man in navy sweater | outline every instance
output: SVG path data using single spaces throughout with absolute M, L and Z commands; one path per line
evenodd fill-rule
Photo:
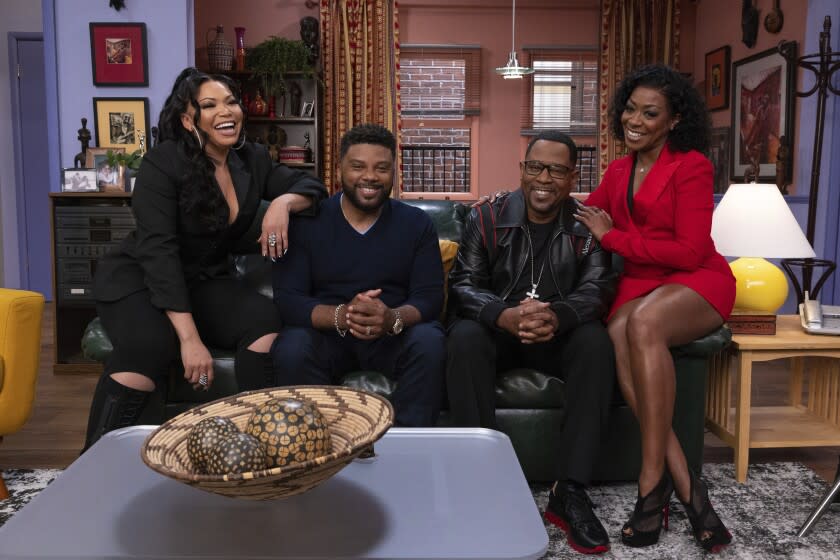
M 317 384 L 339 384 L 345 374 L 356 369 L 378 370 L 397 382 L 392 397 L 398 426 L 434 426 L 442 402 L 446 353 L 444 331 L 437 319 L 443 306 L 443 274 L 437 234 L 429 216 L 423 211 L 390 198 L 395 172 L 396 141 L 392 133 L 379 125 L 366 124 L 354 127 L 343 136 L 340 149 L 340 179 L 343 191 L 322 202 L 317 217 L 292 220 L 289 230 L 291 243 L 287 254 L 275 262 L 273 274 L 274 297 L 283 325 L 272 349 L 278 385 Z

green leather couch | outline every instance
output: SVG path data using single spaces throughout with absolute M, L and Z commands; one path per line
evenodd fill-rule
M 515 369 L 499 374 L 497 389 L 497 419 L 499 428 L 510 437 L 526 476 L 530 481 L 549 481 L 553 479 L 554 443 L 558 441 L 564 417 L 564 383 L 531 369 Z M 677 384 L 674 428 L 684 447 L 690 467 L 701 471 L 704 439 L 704 414 L 707 363 L 710 357 L 728 344 L 731 337 L 728 329 L 724 327 L 683 347 L 671 349 L 675 360 Z M 144 423 L 158 423 L 198 404 L 236 393 L 237 389 L 233 368 L 233 351 L 224 349 L 210 349 L 214 357 L 215 380 L 209 392 L 196 391 L 183 380 L 179 366 L 174 366 L 167 387 L 159 387 L 141 419 Z M 607 437 L 602 446 L 594 480 L 633 480 L 637 478 L 640 461 L 639 425 L 617 391 Z M 423 209 L 434 219 L 440 239 L 459 240 L 468 207 L 450 201 L 406 201 Z M 236 258 L 238 275 L 267 297 L 271 297 L 270 267 L 258 255 L 243 255 Z M 98 320 L 94 319 L 88 326 L 83 337 L 82 346 L 86 356 L 102 362 L 112 347 Z M 377 372 L 353 372 L 345 378 L 344 385 L 365 389 L 387 396 L 393 391 L 393 383 Z M 445 410 L 441 416 L 441 425 L 447 425 L 448 418 Z

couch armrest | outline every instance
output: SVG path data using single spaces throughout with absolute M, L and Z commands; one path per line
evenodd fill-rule
M 84 357 L 102 363 L 113 352 L 113 346 L 102 325 L 99 317 L 95 317 L 86 327 L 81 340 L 81 347 Z
M 732 335 L 730 329 L 725 325 L 712 332 L 687 344 L 672 348 L 671 351 L 675 358 L 682 357 L 708 357 L 724 349 L 731 343 Z

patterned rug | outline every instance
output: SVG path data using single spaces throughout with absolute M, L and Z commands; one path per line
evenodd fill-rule
M 713 503 L 736 539 L 718 558 L 738 558 L 762 560 L 772 558 L 812 560 L 840 558 L 840 506 L 836 505 L 821 518 L 807 537 L 800 539 L 795 534 L 828 487 L 811 470 L 798 463 L 751 464 L 747 484 L 741 485 L 734 480 L 734 470 L 732 464 L 712 464 L 704 466 L 704 479 L 708 482 Z M 670 532 L 664 532 L 656 545 L 642 549 L 631 549 L 620 544 L 618 537 L 621 527 L 631 512 L 636 495 L 636 486 L 629 484 L 607 484 L 593 487 L 589 493 L 596 507 L 596 511 L 614 541 L 612 550 L 601 558 L 630 559 L 672 558 L 685 559 L 703 558 L 703 550 L 694 542 L 687 519 L 681 506 L 676 500 L 672 500 Z M 11 494 L 9 499 L 0 502 L 0 526 L 60 474 L 59 470 L 7 470 L 3 475 Z M 546 524 L 550 540 L 546 559 L 583 558 L 568 547 L 564 533 L 552 525 Z M 541 512 L 546 504 L 548 485 L 535 485 L 531 488 Z

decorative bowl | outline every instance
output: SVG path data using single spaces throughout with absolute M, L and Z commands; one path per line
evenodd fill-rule
M 308 491 L 335 474 L 382 436 L 393 423 L 394 412 L 390 403 L 384 398 L 369 392 L 339 386 L 290 386 L 263 390 L 245 392 L 198 406 L 167 421 L 152 432 L 145 441 L 141 450 L 142 459 L 146 465 L 162 475 L 203 490 L 231 497 L 255 500 L 266 500 L 288 497 Z M 253 412 L 263 403 L 271 398 L 294 398 L 314 402 L 327 422 L 332 442 L 331 450 L 328 454 L 296 464 L 243 473 L 222 475 L 208 475 L 195 473 L 187 451 L 187 440 L 192 427 L 206 417 L 215 416 L 230 418 L 240 430 L 244 429 Z

